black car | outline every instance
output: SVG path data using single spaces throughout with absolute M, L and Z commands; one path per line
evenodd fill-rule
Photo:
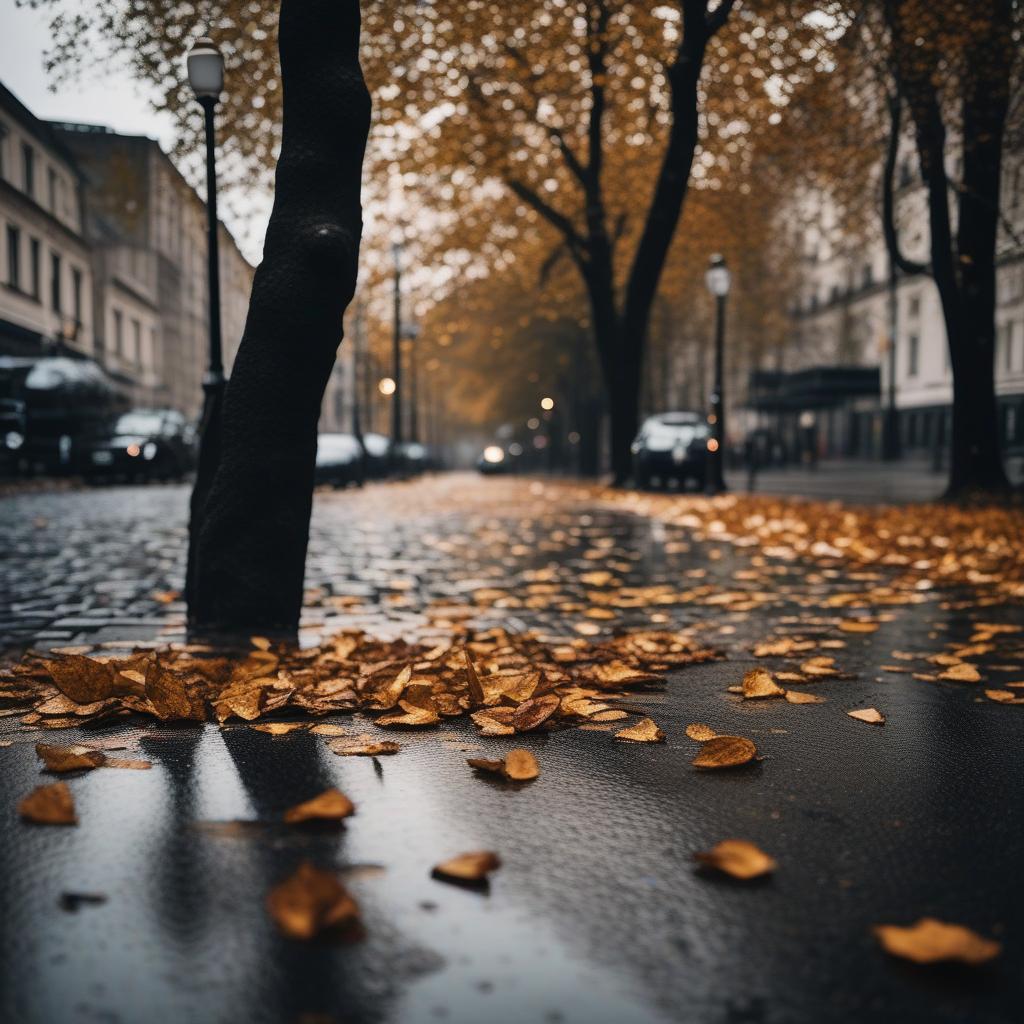
M 391 442 L 387 437 L 377 433 L 368 432 L 363 434 L 363 443 L 366 455 L 366 476 L 370 479 L 380 479 L 385 477 L 392 471 Z
M 499 445 L 495 444 L 486 447 L 477 461 L 477 470 L 484 475 L 495 475 L 502 474 L 510 470 L 511 459 L 506 449 Z
M 179 479 L 193 468 L 195 459 L 195 433 L 183 414 L 175 410 L 161 409 L 141 409 L 124 413 L 105 429 L 79 442 L 76 460 L 80 471 L 87 479 L 118 479 L 141 481 Z
M 24 450 L 27 428 L 27 422 L 24 402 L 14 398 L 0 397 L 0 475 L 16 475 L 24 470 Z
M 319 435 L 316 458 L 315 479 L 316 483 L 338 487 L 362 483 L 365 475 L 363 447 L 355 435 L 332 433 Z
M 693 412 L 670 412 L 651 416 L 644 423 L 631 448 L 633 456 L 634 477 L 638 487 L 649 487 L 656 480 L 664 487 L 673 479 L 683 488 L 688 480 L 693 480 L 699 487 L 704 485 L 707 461 L 707 446 L 710 430 L 704 416 Z

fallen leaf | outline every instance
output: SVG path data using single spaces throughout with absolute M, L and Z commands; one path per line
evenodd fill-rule
M 715 737 L 717 733 L 704 723 L 692 723 L 687 726 L 685 731 L 687 736 L 692 739 L 700 742 L 704 742 Z
M 67 783 L 59 782 L 36 788 L 18 803 L 18 814 L 27 820 L 39 824 L 73 825 L 77 823 L 73 799 Z
M 401 748 L 401 744 L 391 740 L 377 740 L 370 736 L 365 735 L 346 739 L 341 739 L 333 742 L 329 745 L 332 752 L 341 756 L 369 756 L 373 757 L 396 754 Z
M 87 751 L 82 748 L 57 746 L 39 743 L 35 747 L 37 755 L 43 760 L 46 770 L 55 773 L 94 769 L 105 763 L 106 755 L 100 751 Z
M 504 773 L 511 781 L 528 781 L 538 777 L 540 773 L 538 762 L 532 753 L 523 749 L 512 749 L 506 755 L 504 761 Z
M 744 699 L 753 699 L 766 698 L 785 695 L 786 691 L 776 683 L 771 673 L 761 668 L 755 668 L 745 674 L 742 684 L 742 692 Z
M 394 712 L 376 719 L 376 725 L 383 727 L 393 727 L 416 728 L 425 727 L 437 724 L 441 719 L 431 700 L 430 705 L 417 703 L 404 699 L 397 702 L 402 713 Z
M 275 736 L 286 735 L 295 731 L 305 730 L 309 728 L 308 723 L 294 722 L 272 722 L 252 725 L 251 724 L 250 729 Z
M 702 743 L 700 751 L 690 763 L 696 767 L 712 769 L 733 767 L 743 765 L 751 761 L 757 754 L 756 745 L 750 740 L 743 737 L 724 735 L 718 735 Z
M 879 925 L 872 930 L 885 951 L 893 955 L 920 964 L 954 961 L 972 965 L 976 965 L 989 961 L 1001 953 L 1001 943 L 986 939 L 967 927 L 924 917 L 911 926 Z
M 830 676 L 837 675 L 838 671 L 835 667 L 835 659 L 831 657 L 820 656 L 808 659 L 801 663 L 800 670 L 803 674 L 813 676 Z
M 82 655 L 71 654 L 56 660 L 46 661 L 45 666 L 58 689 L 77 704 L 88 704 L 111 697 L 115 690 L 113 671 L 109 664 L 103 663 Z
M 479 884 L 487 881 L 488 875 L 500 867 L 501 863 L 497 854 L 489 851 L 477 851 L 460 854 L 440 863 L 433 868 L 432 874 L 436 879 L 466 884 Z
M 614 733 L 615 740 L 655 743 L 664 742 L 666 737 L 664 733 L 651 718 L 644 718 L 634 724 Z
M 152 768 L 152 761 L 141 759 L 132 759 L 107 757 L 100 766 L 107 768 L 134 770 L 148 770 Z
M 1013 690 L 989 689 L 984 689 L 985 696 L 991 700 L 1001 703 L 1012 703 L 1019 699 Z
M 879 628 L 879 623 L 871 620 L 857 619 L 846 619 L 839 622 L 839 629 L 845 632 L 852 633 L 875 633 Z
M 875 707 L 853 710 L 847 712 L 848 716 L 867 723 L 880 726 L 885 724 L 886 719 Z
M 787 702 L 795 704 L 813 704 L 825 702 L 825 698 L 817 695 L 800 691 L 787 690 L 785 694 L 785 698 Z
M 307 940 L 326 930 L 354 924 L 360 919 L 358 905 L 335 875 L 319 869 L 304 861 L 291 876 L 273 888 L 267 896 L 267 909 L 280 930 L 290 938 Z
M 560 706 L 560 698 L 552 693 L 536 698 L 532 698 L 522 703 L 515 709 L 511 724 L 517 732 L 526 732 L 534 730 L 547 721 Z
M 744 840 L 728 839 L 720 842 L 709 851 L 694 853 L 694 859 L 700 863 L 718 870 L 738 879 L 748 880 L 769 874 L 777 868 L 777 862 L 753 843 Z
M 289 808 L 284 815 L 284 821 L 290 825 L 312 821 L 340 821 L 354 813 L 355 808 L 349 798 L 336 788 L 329 788 L 315 797 Z
M 976 666 L 966 662 L 959 662 L 952 665 L 939 674 L 939 678 L 944 680 L 971 683 L 976 683 L 981 681 L 981 675 Z

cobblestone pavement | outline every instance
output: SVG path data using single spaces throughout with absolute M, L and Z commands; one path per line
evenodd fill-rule
M 71 780 L 80 822 L 73 830 L 18 824 L 16 800 L 43 781 L 32 745 L 55 734 L 22 729 L 16 715 L 0 715 L 0 1019 L 5 1021 L 374 1022 L 795 1022 L 1016 1022 L 1024 995 L 1024 891 L 1016 882 L 1024 837 L 1020 758 L 1024 709 L 982 699 L 979 688 L 892 671 L 895 650 L 924 656 L 976 637 L 982 623 L 1020 627 L 1020 604 L 937 595 L 925 586 L 896 600 L 885 571 L 847 573 L 836 563 L 808 564 L 732 541 L 711 504 L 688 516 L 659 516 L 669 498 L 607 497 L 574 485 L 453 475 L 317 495 L 311 539 L 303 642 L 353 625 L 384 636 L 445 637 L 459 622 L 587 639 L 633 627 L 689 627 L 729 658 L 671 672 L 667 688 L 637 698 L 669 736 L 665 745 L 615 743 L 606 730 L 516 736 L 541 762 L 541 778 L 519 788 L 474 777 L 463 761 L 470 750 L 505 751 L 505 740 L 482 741 L 465 719 L 401 737 L 405 747 L 393 758 L 339 758 L 309 732 L 274 737 L 240 725 L 114 725 L 98 735 L 154 762 L 151 771 L 95 771 Z M 182 580 L 187 492 L 180 486 L 24 493 L 0 499 L 0 633 L 9 656 L 34 647 L 177 640 L 183 636 Z M 306 859 L 340 870 L 362 906 L 365 934 L 359 942 L 298 944 L 279 937 L 263 909 L 266 891 Z M 814 684 L 824 705 L 741 700 L 726 693 L 754 663 L 751 644 L 796 629 L 839 662 L 843 677 Z M 1004 943 L 1003 956 L 983 968 L 927 970 L 886 958 L 870 933 L 876 923 L 909 924 L 923 915 L 964 924 Z M 742 885 L 695 871 L 691 855 L 731 836 L 755 841 L 780 862 L 769 881 Z M 702 774 L 691 767 L 690 721 L 754 738 L 764 759 L 748 770 Z M 349 794 L 359 811 L 343 831 L 298 833 L 274 825 L 285 808 L 332 785 Z M 504 862 L 488 892 L 468 891 L 430 879 L 431 864 L 466 849 L 496 849 Z M 876 632 L 841 632 L 846 597 L 867 585 L 894 600 L 874 613 Z M 978 657 L 987 687 L 1012 677 L 1003 646 Z M 871 705 L 886 713 L 882 729 L 852 720 L 844 711 Z M 106 902 L 68 910 L 67 893 L 102 893 Z M 56 742 L 97 737 L 97 731 L 67 730 Z M 600 594 L 613 584 L 619 594 L 612 611 Z

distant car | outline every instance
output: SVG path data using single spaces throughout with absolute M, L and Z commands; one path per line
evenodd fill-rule
M 427 448 L 419 442 L 405 442 L 397 446 L 397 468 L 403 475 L 416 475 L 425 471 L 429 468 L 429 457 Z
M 319 434 L 316 458 L 315 478 L 316 484 L 326 484 L 342 487 L 352 484 L 361 484 L 364 477 L 364 451 L 357 438 L 349 434 Z
M 691 479 L 700 487 L 704 483 L 707 464 L 707 445 L 710 433 L 705 417 L 695 412 L 670 412 L 651 416 L 646 420 L 631 447 L 635 481 L 638 487 L 650 487 L 656 479 L 664 487 L 673 479 L 682 487 Z
M 23 471 L 24 451 L 27 429 L 27 422 L 24 402 L 14 398 L 0 397 L 0 475 L 14 475 Z
M 493 475 L 507 472 L 510 465 L 510 460 L 504 448 L 498 445 L 491 445 L 485 448 L 478 461 L 477 466 L 479 472 L 485 475 Z
M 139 409 L 122 414 L 110 426 L 80 439 L 75 455 L 77 466 L 82 475 L 90 479 L 119 479 L 141 481 L 180 479 L 193 468 L 195 460 L 195 432 L 183 414 L 171 409 Z
M 391 442 L 387 437 L 376 433 L 363 433 L 363 440 L 366 456 L 366 474 L 367 478 L 379 479 L 387 476 L 391 468 Z

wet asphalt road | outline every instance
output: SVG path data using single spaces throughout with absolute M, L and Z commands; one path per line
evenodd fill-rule
M 30 827 L 15 820 L 16 799 L 43 780 L 31 747 L 40 737 L 2 718 L 0 809 L 0 1019 L 14 1021 L 656 1022 L 1015 1022 L 1024 1003 L 1024 894 L 1018 880 L 1024 837 L 1022 709 L 978 701 L 972 688 L 880 673 L 894 649 L 927 650 L 971 634 L 968 614 L 926 603 L 901 610 L 875 634 L 848 637 L 839 661 L 853 679 L 815 684 L 827 704 L 741 703 L 723 692 L 754 662 L 743 651 L 793 609 L 785 598 L 754 613 L 689 604 L 633 611 L 615 626 L 703 623 L 730 660 L 683 669 L 644 701 L 669 738 L 664 746 L 616 744 L 607 732 L 573 730 L 515 738 L 536 753 L 544 774 L 519 789 L 481 780 L 465 767 L 466 745 L 496 756 L 513 744 L 479 738 L 466 721 L 402 737 L 407 747 L 390 759 L 338 758 L 320 737 L 300 733 L 276 738 L 241 727 L 114 728 L 154 768 L 147 772 L 99 770 L 71 780 L 81 822 L 73 829 Z M 492 505 L 479 501 L 481 482 L 457 478 L 318 498 L 311 546 L 306 638 L 355 622 L 375 632 L 431 633 L 430 605 L 459 603 L 475 590 L 501 582 L 520 596 L 557 579 L 565 586 L 603 560 L 630 582 L 730 581 L 749 556 L 688 540 L 685 532 L 611 509 L 591 510 L 524 482 Z M 178 487 L 27 495 L 0 502 L 0 529 L 16 540 L 4 554 L 0 620 L 10 645 L 179 636 L 181 609 L 152 595 L 179 587 L 186 493 Z M 359 942 L 298 944 L 281 938 L 264 911 L 264 893 L 305 858 L 342 869 L 363 910 L 365 935 Z M 966 924 L 1005 943 L 1002 958 L 979 970 L 925 970 L 889 960 L 869 931 L 875 923 L 910 923 L 924 914 Z M 273 821 L 287 807 L 331 785 L 344 789 L 359 809 L 343 831 L 295 835 L 269 823 L 235 832 L 209 823 Z M 762 883 L 736 884 L 695 872 L 690 855 L 728 836 L 754 840 L 779 861 L 779 872 Z M 696 750 L 683 731 L 694 720 L 755 738 L 765 760 L 747 770 L 700 774 L 687 763 Z M 445 856 L 474 847 L 495 849 L 505 862 L 486 894 L 432 881 L 429 868 Z M 488 608 L 478 621 L 561 633 L 577 616 L 539 600 L 508 610 Z M 66 891 L 103 893 L 107 901 L 68 912 L 57 904 Z M 842 711 L 871 704 L 885 711 L 884 729 L 852 721 Z M 1020 608 L 989 608 L 985 620 L 1021 622 Z

